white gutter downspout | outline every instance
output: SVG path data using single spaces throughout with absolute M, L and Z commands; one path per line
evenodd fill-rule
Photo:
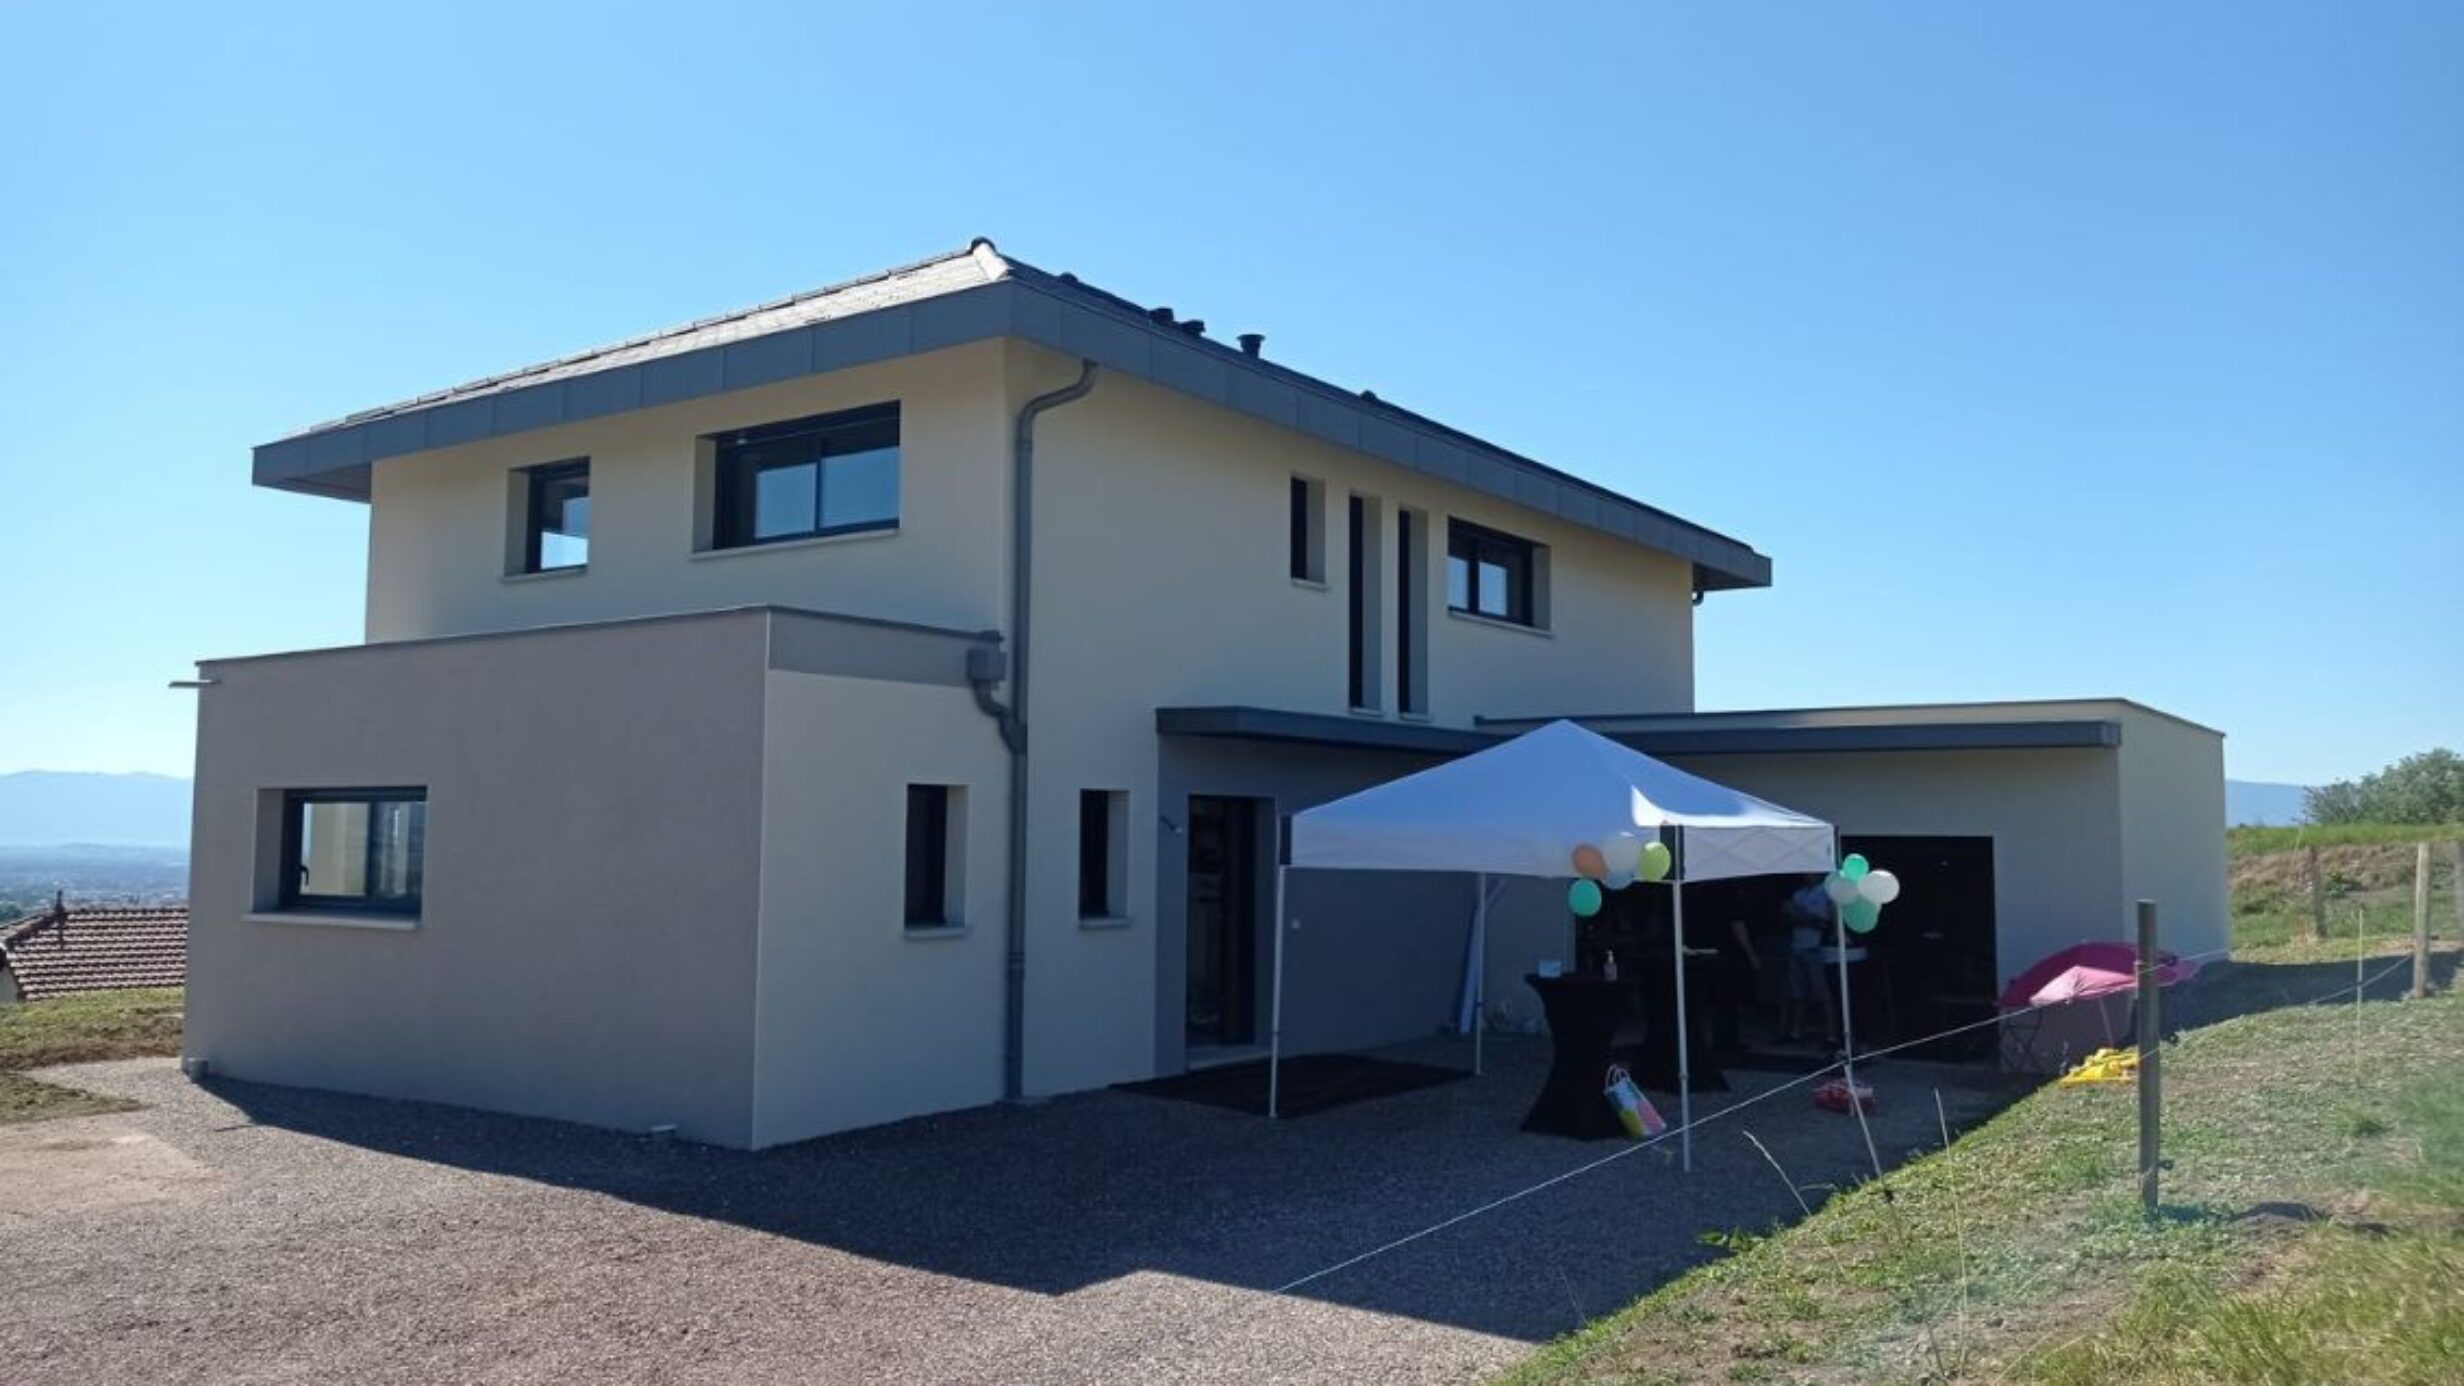
M 1092 360 L 1082 360 L 1080 377 L 1071 385 L 1034 397 L 1022 406 L 1016 420 L 1012 460 L 1011 613 L 1008 656 L 1009 697 L 1006 707 L 992 698 L 985 680 L 974 680 L 977 705 L 999 720 L 1001 737 L 1009 754 L 1008 795 L 1006 950 L 1003 1067 L 1003 1098 L 1012 1102 L 1022 1098 L 1027 923 L 1026 884 L 1028 778 L 1028 709 L 1031 619 L 1033 428 L 1040 414 L 1083 398 L 1092 390 L 1099 369 Z

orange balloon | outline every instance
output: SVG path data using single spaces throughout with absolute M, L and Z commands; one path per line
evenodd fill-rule
M 1572 854 L 1572 864 L 1577 875 L 1584 878 L 1596 880 L 1604 879 L 1607 873 L 1607 866 L 1604 856 L 1596 846 L 1586 843 L 1576 847 Z

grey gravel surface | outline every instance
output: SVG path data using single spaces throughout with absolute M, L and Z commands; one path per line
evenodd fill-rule
M 1504 1040 L 1490 1046 L 1490 1076 L 1281 1123 L 1173 1100 L 1111 1092 L 910 1122 L 756 1155 L 663 1143 L 556 1123 L 229 1082 L 191 1085 L 168 1060 L 76 1066 L 44 1076 L 147 1103 L 139 1111 L 0 1129 L 0 1380 L 11 1382 L 1431 1382 L 1476 1380 L 1710 1255 L 1700 1231 L 1770 1226 L 1796 1203 L 1739 1132 L 1750 1128 L 1803 1185 L 1846 1183 L 1866 1166 L 1855 1121 L 1814 1109 L 1800 1087 L 1702 1131 L 1690 1177 L 1653 1149 L 1637 1152 L 1279 1296 L 1274 1288 L 1627 1147 L 1520 1134 L 1515 1128 L 1546 1067 L 1544 1041 Z M 1981 1117 L 2005 1096 L 1959 1072 L 1894 1064 L 1872 1070 L 1882 1106 L 1873 1131 L 1887 1161 L 1937 1143 L 1933 1093 L 1939 1086 L 1956 1123 Z M 1700 1098 L 1698 1115 L 1786 1080 L 1737 1073 L 1738 1091 Z M 1451 1061 L 1460 1048 L 1431 1044 L 1397 1056 Z

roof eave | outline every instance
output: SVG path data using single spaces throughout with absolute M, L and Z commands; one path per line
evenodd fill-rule
M 1691 561 L 1695 588 L 1705 592 L 1769 586 L 1771 560 L 1737 540 L 1366 396 L 1350 394 L 1300 372 L 1090 299 L 1043 272 L 1019 265 L 1025 274 L 909 302 L 581 374 L 344 421 L 258 446 L 251 455 L 254 481 L 269 488 L 365 501 L 374 462 L 885 361 L 1001 336 L 1022 339 L 1513 504 Z

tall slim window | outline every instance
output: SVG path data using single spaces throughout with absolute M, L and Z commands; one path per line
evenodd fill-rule
M 1537 546 L 1531 542 L 1455 518 L 1449 523 L 1447 572 L 1449 608 L 1457 611 L 1525 625 L 1540 625 L 1536 596 Z
M 1377 571 L 1372 550 L 1373 512 L 1368 498 L 1352 494 L 1347 505 L 1348 698 L 1350 707 L 1364 709 L 1376 707 L 1374 636 L 1377 596 L 1375 585 Z
M 731 548 L 896 527 L 900 514 L 900 408 L 896 402 L 727 433 L 717 437 L 712 543 L 715 548 Z
M 417 915 L 423 890 L 426 804 L 422 789 L 293 790 L 285 794 L 279 902 L 283 908 L 352 910 Z
M 1080 793 L 1079 818 L 1079 912 L 1081 919 L 1118 919 L 1126 916 L 1126 792 L 1110 790 L 1085 790 Z
M 584 567 L 588 558 L 590 499 L 589 460 L 581 459 L 528 469 L 524 474 L 525 511 L 523 573 L 537 573 Z
M 940 785 L 908 785 L 906 791 L 904 924 L 912 928 L 944 927 L 956 923 L 951 906 L 951 787 Z
M 1397 707 L 1403 714 L 1425 714 L 1427 701 L 1424 618 L 1422 609 L 1426 548 L 1425 538 L 1426 518 L 1421 511 L 1397 509 L 1397 589 L 1396 636 Z
M 1289 505 L 1289 575 L 1295 582 L 1322 583 L 1325 578 L 1324 556 L 1323 483 L 1299 476 L 1290 477 Z

